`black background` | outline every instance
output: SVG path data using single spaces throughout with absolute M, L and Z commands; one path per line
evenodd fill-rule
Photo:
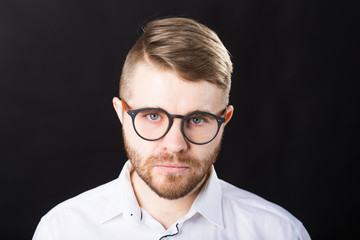
M 354 82 L 359 80 L 353 73 L 359 62 L 354 60 L 357 26 L 355 22 L 355 8 L 344 1 L 333 2 L 316 0 L 218 1 L 144 1 L 44 0 L 0 0 L 0 95 L 1 223 L 0 234 L 11 239 L 30 239 L 42 215 L 62 201 L 117 177 L 126 159 L 123 149 L 120 125 L 111 104 L 112 97 L 117 95 L 118 81 L 126 54 L 141 32 L 141 25 L 149 20 L 165 16 L 183 16 L 197 19 L 217 32 L 232 55 L 234 66 L 233 82 L 230 102 L 235 108 L 235 115 L 226 129 L 221 154 L 216 164 L 219 177 L 237 186 L 255 193 L 284 207 L 302 221 L 313 239 L 349 239 L 356 228 L 357 203 L 358 181 L 356 159 L 359 155 L 356 129 L 359 118 L 359 109 L 356 101 L 357 89 Z

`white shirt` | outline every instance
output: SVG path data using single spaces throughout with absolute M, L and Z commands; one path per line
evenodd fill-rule
M 154 240 L 163 239 L 202 239 L 206 240 L 215 239 L 238 239 L 251 240 L 255 239 L 278 240 L 308 240 L 310 237 L 301 222 L 284 209 L 257 196 L 218 179 L 214 167 L 209 179 L 197 197 L 188 213 L 167 230 L 148 213 L 138 205 L 130 180 L 130 173 L 133 169 L 129 160 L 123 168 L 118 179 L 83 193 L 58 205 L 48 212 L 41 220 L 33 236 L 33 240 L 104 240 L 139 239 L 143 240 L 150 239 Z

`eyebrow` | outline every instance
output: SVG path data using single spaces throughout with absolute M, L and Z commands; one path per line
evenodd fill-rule
M 205 110 L 201 110 L 199 109 L 192 111 L 188 112 L 185 114 L 184 115 L 184 116 L 191 113 L 196 112 L 204 112 L 213 114 L 219 116 L 221 116 L 225 113 L 226 109 L 225 107 L 224 109 L 219 111 L 220 112 L 214 113 L 210 111 Z M 167 112 L 166 109 L 165 111 Z
M 183 116 L 184 116 L 191 113 L 196 112 L 204 112 L 213 114 L 218 116 L 222 116 L 225 112 L 226 110 L 226 106 L 224 109 L 219 111 L 220 112 L 214 113 L 210 111 L 198 109 L 188 112 L 187 113 L 182 115 Z M 168 113 L 170 112 L 161 107 L 157 105 L 153 105 L 155 106 L 145 106 L 137 108 L 135 109 L 151 108 L 156 109 L 160 109 L 166 112 L 171 115 L 173 115 L 173 113 Z M 180 115 L 182 114 L 177 114 Z

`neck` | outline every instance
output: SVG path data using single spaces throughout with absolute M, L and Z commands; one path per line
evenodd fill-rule
M 159 197 L 155 192 L 151 190 L 149 186 L 141 179 L 134 170 L 131 174 L 131 180 L 135 195 L 140 206 L 144 209 L 166 229 L 172 226 L 177 220 L 186 215 L 207 179 L 206 177 L 194 188 L 192 192 L 181 198 L 173 200 L 169 200 L 164 198 Z

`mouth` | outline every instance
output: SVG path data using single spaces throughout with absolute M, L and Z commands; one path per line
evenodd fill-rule
M 159 164 L 155 165 L 155 168 L 160 170 L 161 171 L 165 173 L 182 173 L 190 169 L 188 166 L 181 164 L 167 163 L 163 163 L 165 164 Z

